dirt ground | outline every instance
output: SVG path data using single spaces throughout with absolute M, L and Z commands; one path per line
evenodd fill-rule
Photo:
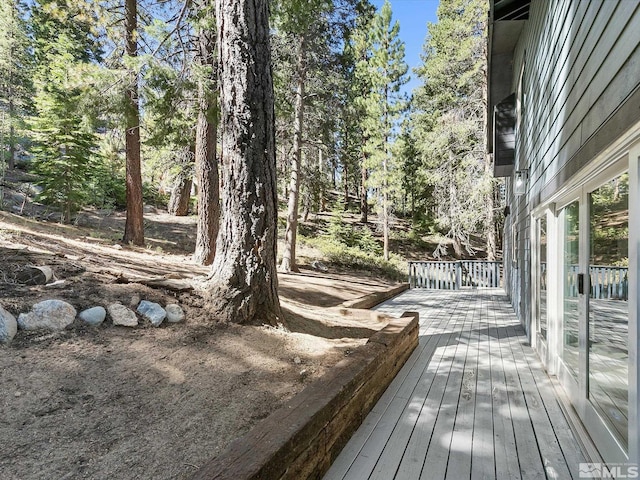
M 134 248 L 117 244 L 124 220 L 121 214 L 91 211 L 81 213 L 74 227 L 0 211 L 0 305 L 15 315 L 28 311 L 35 302 L 55 297 L 73 304 L 77 310 L 118 301 L 128 305 L 134 296 L 164 304 L 178 302 L 186 312 L 186 322 L 155 328 L 143 322 L 136 328 L 114 327 L 108 319 L 99 327 L 86 327 L 78 320 L 62 333 L 19 331 L 10 346 L 0 346 L 0 476 L 1 480 L 62 479 L 187 479 L 200 465 L 216 454 L 363 343 L 385 323 L 373 320 L 364 314 L 345 317 L 330 308 L 348 300 L 391 287 L 390 283 L 356 273 L 303 269 L 300 274 L 280 275 L 281 301 L 290 329 L 219 324 L 200 309 L 204 299 L 198 292 L 149 287 L 139 282 L 152 277 L 185 279 L 203 277 L 209 269 L 194 265 L 188 255 L 195 239 L 195 218 L 176 218 L 154 210 L 144 215 L 148 248 Z M 19 284 L 15 278 L 28 265 L 51 266 L 58 284 L 31 286 Z

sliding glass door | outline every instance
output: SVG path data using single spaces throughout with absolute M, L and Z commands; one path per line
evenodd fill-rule
M 589 193 L 589 277 L 590 281 L 588 319 L 588 395 L 591 402 L 623 445 L 628 446 L 628 368 L 629 308 L 628 303 L 629 281 L 628 269 L 629 255 L 629 177 L 627 172 L 605 183 Z
M 630 412 L 629 315 L 629 253 L 630 246 L 629 223 L 629 201 L 630 191 L 628 163 L 622 161 L 577 186 L 559 201 L 554 215 L 549 216 L 555 223 L 554 234 L 547 247 L 543 217 L 538 218 L 537 252 L 539 265 L 537 278 L 538 306 L 537 317 L 540 337 L 546 332 L 551 370 L 555 370 L 574 407 L 606 461 L 619 462 L 625 461 L 629 447 Z M 556 251 L 557 265 L 551 262 L 545 266 L 548 250 Z M 547 297 L 545 284 L 552 284 L 555 290 Z M 547 298 L 552 298 L 544 310 L 543 305 Z
M 562 279 L 560 283 L 562 290 L 562 341 L 559 353 L 570 374 L 577 380 L 579 367 L 579 306 L 578 289 L 580 224 L 579 219 L 579 201 L 573 201 L 560 211 L 559 220 L 561 224 L 562 240 Z

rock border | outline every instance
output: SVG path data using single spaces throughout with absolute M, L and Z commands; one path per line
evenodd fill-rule
M 209 461 L 194 474 L 191 480 L 286 480 L 319 479 L 323 476 L 396 375 L 418 344 L 418 322 L 419 316 L 417 312 L 405 312 L 401 318 L 390 320 L 388 324 L 348 357 L 337 364 L 332 371 L 306 388 L 240 438 L 232 442 L 224 452 Z

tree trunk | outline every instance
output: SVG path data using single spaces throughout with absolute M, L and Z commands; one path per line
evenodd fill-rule
M 383 238 L 383 257 L 385 261 L 389 260 L 389 207 L 387 180 L 388 170 L 388 159 L 386 155 L 383 161 L 383 172 L 384 178 L 382 186 L 382 204 Z
M 205 7 L 207 11 L 207 28 L 201 27 L 198 36 L 198 47 L 196 61 L 202 66 L 211 69 L 210 78 L 200 78 L 198 86 L 198 117 L 196 129 L 196 147 L 195 158 L 198 189 L 198 204 L 197 233 L 194 257 L 195 262 L 202 265 L 210 265 L 215 257 L 216 247 L 216 240 L 219 229 L 220 206 L 219 191 L 219 178 L 216 154 L 217 106 L 211 92 L 216 90 L 217 76 L 215 61 L 215 31 L 210 29 L 215 20 L 214 4 L 213 0 L 207 0 Z
M 287 214 L 287 221 L 285 233 L 285 243 L 282 261 L 280 267 L 280 271 L 285 272 L 297 272 L 298 270 L 296 263 L 296 243 L 298 219 L 302 144 L 302 131 L 303 127 L 305 72 L 304 57 L 304 51 L 305 45 L 304 37 L 301 37 L 297 49 L 297 70 L 296 93 L 294 109 L 294 121 L 293 154 L 291 164 L 288 205 Z
M 368 174 L 365 162 L 366 162 L 366 154 L 363 153 L 363 161 L 361 169 L 361 183 L 360 202 L 361 218 L 361 222 L 366 223 L 368 222 L 368 193 L 367 186 Z
M 322 147 L 318 147 L 318 168 L 321 182 L 319 190 L 319 194 L 318 211 L 324 211 L 326 207 L 325 177 L 324 158 Z
M 491 160 L 489 155 L 485 155 L 485 176 L 489 179 L 490 187 L 485 195 L 485 206 L 486 210 L 485 217 L 485 222 L 486 250 L 487 260 L 492 261 L 496 261 L 497 251 L 497 242 L 495 232 L 494 198 L 495 183 L 492 178 L 492 167 Z
M 15 128 L 13 122 L 14 117 L 16 116 L 14 103 L 13 98 L 13 92 L 11 86 L 9 89 L 9 98 L 8 102 L 9 112 L 9 132 L 8 159 L 7 166 L 9 170 L 14 169 L 15 165 Z
M 277 216 L 277 195 L 274 123 L 274 106 L 269 39 L 268 0 L 217 0 L 216 9 L 221 118 L 220 123 L 223 170 L 223 205 L 215 259 L 212 268 L 213 276 L 206 287 L 213 313 L 222 321 L 229 322 L 276 325 L 283 321 L 277 290 L 278 281 L 276 264 Z
M 456 258 L 461 259 L 464 255 L 463 243 L 461 239 L 458 234 L 454 234 L 452 239 L 453 241 L 454 254 Z
M 138 76 L 136 71 L 130 71 L 128 84 L 125 91 L 126 103 L 125 110 L 126 132 L 126 217 L 123 241 L 139 246 L 144 245 L 143 207 L 140 148 L 140 125 L 138 90 Z M 126 52 L 129 57 L 137 57 L 137 0 L 125 0 L 125 20 Z
M 349 197 L 348 180 L 348 176 L 349 172 L 348 169 L 348 165 L 345 161 L 345 163 L 343 167 L 344 195 L 344 200 L 343 198 L 344 205 L 343 211 L 348 211 L 349 205 Z
M 184 216 L 188 215 L 192 182 L 192 176 L 190 168 L 186 168 L 177 175 L 174 186 L 171 194 L 168 206 L 168 213 L 175 216 Z

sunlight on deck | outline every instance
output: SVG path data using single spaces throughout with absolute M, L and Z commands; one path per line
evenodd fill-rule
M 579 463 L 586 462 L 558 404 L 552 385 L 533 352 L 502 290 L 484 289 L 452 291 L 413 289 L 381 305 L 378 310 L 398 315 L 407 310 L 419 312 L 421 321 L 420 344 L 327 473 L 324 480 L 351 479 L 415 480 L 420 479 L 512 479 L 578 478 Z

